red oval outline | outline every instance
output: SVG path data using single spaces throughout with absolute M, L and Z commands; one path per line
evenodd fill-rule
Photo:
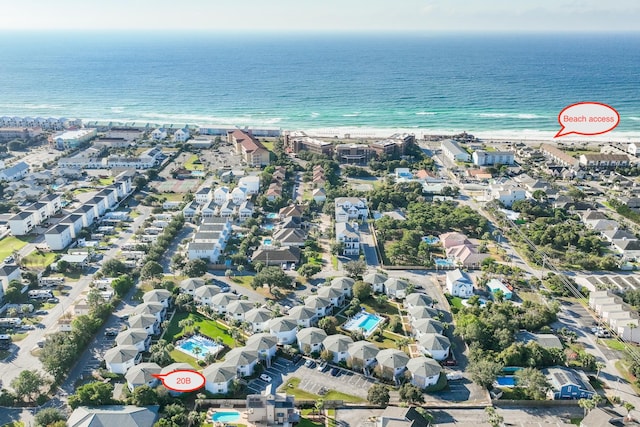
M 172 371 L 166 374 L 152 374 L 152 376 L 159 379 L 162 383 L 164 387 L 170 390 L 178 392 L 191 392 L 199 389 L 205 386 L 206 382 L 206 378 L 200 372 L 193 370 L 182 369 L 178 370 Z M 189 372 L 194 373 L 202 378 L 202 385 L 195 388 L 189 389 L 176 389 L 165 384 L 163 378 L 167 376 L 172 375 L 178 372 Z
M 573 134 L 587 136 L 591 136 L 600 135 L 609 132 L 614 129 L 618 126 L 621 120 L 620 115 L 616 109 L 607 104 L 599 102 L 584 101 L 572 104 L 565 107 L 558 115 L 558 122 L 562 128 L 558 132 L 553 138 L 558 138 L 564 136 Z M 614 111 L 618 119 L 615 125 L 604 131 L 595 133 L 582 133 L 574 131 L 562 133 L 566 127 L 562 124 L 561 119 L 563 112 L 572 107 L 585 104 L 593 104 L 597 105 L 604 106 Z

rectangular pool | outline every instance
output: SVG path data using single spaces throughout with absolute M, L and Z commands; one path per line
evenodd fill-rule
M 515 377 L 513 376 L 498 376 L 496 379 L 496 384 L 500 387 L 515 387 L 516 385 Z
M 365 336 L 369 336 L 382 322 L 384 318 L 380 316 L 363 311 L 363 312 L 357 314 L 343 325 L 343 328 L 350 331 L 362 330 Z
M 212 415 L 212 421 L 215 422 L 232 422 L 239 421 L 241 417 L 240 413 L 236 411 L 226 411 L 222 412 L 217 412 Z

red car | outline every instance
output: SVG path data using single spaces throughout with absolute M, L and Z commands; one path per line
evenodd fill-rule
M 457 361 L 453 358 L 450 358 L 452 357 L 446 359 L 441 363 L 445 366 L 455 366 L 457 365 Z

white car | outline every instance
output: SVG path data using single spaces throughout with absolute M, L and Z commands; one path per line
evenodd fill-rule
M 463 379 L 465 377 L 461 374 L 463 373 L 456 372 L 453 372 L 446 374 L 446 379 L 449 381 L 454 381 Z
M 260 379 L 266 382 L 270 383 L 272 382 L 272 378 L 269 376 L 265 374 L 261 374 L 260 377 Z

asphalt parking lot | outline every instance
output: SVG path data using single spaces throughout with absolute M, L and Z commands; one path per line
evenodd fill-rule
M 321 389 L 334 390 L 366 399 L 368 389 L 376 382 L 372 379 L 366 378 L 362 375 L 339 368 L 340 372 L 336 377 L 332 376 L 329 368 L 324 372 L 320 372 L 315 368 L 308 368 L 304 366 L 305 357 L 295 364 L 290 360 L 282 358 L 276 358 L 272 363 L 271 367 L 264 370 L 265 374 L 271 377 L 273 386 L 277 389 L 291 378 L 301 378 L 299 388 L 308 392 L 321 395 Z M 249 381 L 247 388 L 249 393 L 260 393 L 267 387 L 268 383 L 258 378 Z

